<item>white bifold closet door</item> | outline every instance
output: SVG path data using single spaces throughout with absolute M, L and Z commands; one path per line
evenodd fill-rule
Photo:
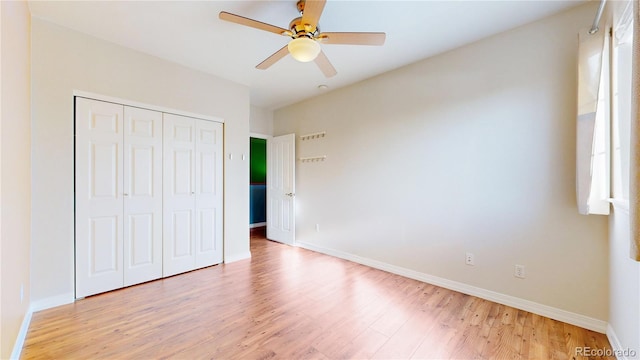
M 83 297 L 188 271 L 222 262 L 223 140 L 223 125 L 220 123 L 77 97 L 76 102 L 75 218 L 76 272 L 76 297 Z
M 76 232 L 75 236 L 76 250 L 76 297 L 82 297 L 122 287 L 124 274 L 123 265 L 123 158 L 123 106 L 115 104 L 76 98 L 76 162 L 75 185 L 76 205 L 75 214 Z
M 162 113 L 105 102 L 81 98 L 76 98 L 76 200 L 76 297 L 82 297 L 162 277 Z
M 222 262 L 222 158 L 222 124 L 198 119 L 170 114 L 164 114 L 164 131 L 163 142 L 164 146 L 163 189 L 164 236 L 163 243 L 163 276 L 169 276 Z
M 162 113 L 149 110 L 125 106 L 124 111 L 124 199 L 124 286 L 140 283 L 159 278 L 162 276 L 162 146 Z

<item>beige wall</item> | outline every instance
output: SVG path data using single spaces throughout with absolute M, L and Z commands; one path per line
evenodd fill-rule
M 73 90 L 80 90 L 203 115 L 219 117 L 225 119 L 225 260 L 249 256 L 248 225 L 249 220 L 248 205 L 248 164 L 240 155 L 249 153 L 249 88 L 231 82 L 110 43 L 34 18 L 32 22 L 33 134 L 33 209 L 32 294 L 36 308 L 66 301 L 74 292 L 73 158 Z M 228 154 L 234 155 L 231 161 Z
M 27 3 L 23 1 L 0 1 L 1 47 L 1 78 L 0 145 L 0 231 L 1 265 L 0 326 L 1 330 L 0 343 L 0 358 L 4 359 L 9 357 L 30 303 L 30 294 L 31 192 L 31 156 L 30 69 L 30 16 Z
M 264 135 L 273 135 L 273 112 L 274 111 L 251 105 L 250 110 L 250 129 L 251 133 L 259 134 Z
M 325 162 L 297 163 L 297 240 L 316 248 L 343 253 L 540 304 L 603 321 L 608 317 L 608 225 L 606 217 L 578 215 L 575 196 L 575 146 L 577 30 L 592 23 L 596 4 L 589 4 L 405 67 L 310 100 L 277 110 L 274 116 L 274 134 L 326 132 L 325 138 L 297 143 L 297 157 L 328 155 Z M 526 280 L 514 276 L 514 264 L 526 265 Z M 465 252 L 475 253 L 475 266 L 464 265 Z

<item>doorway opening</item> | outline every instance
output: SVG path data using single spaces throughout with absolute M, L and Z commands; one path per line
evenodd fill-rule
M 264 138 L 250 137 L 250 227 L 250 231 L 252 235 L 264 234 L 266 237 L 267 213 L 267 203 L 266 199 L 267 193 L 267 140 Z

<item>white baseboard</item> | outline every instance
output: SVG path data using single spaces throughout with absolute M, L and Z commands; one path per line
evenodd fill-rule
M 260 222 L 262 223 L 258 223 L 250 224 L 250 229 L 254 228 L 263 227 L 264 227 L 268 224 L 265 222 Z
M 224 261 L 225 264 L 229 264 L 230 263 L 251 258 L 251 253 L 249 250 L 248 252 L 236 255 L 230 256 L 225 256 Z
M 613 349 L 622 349 L 622 346 L 614 330 L 610 325 L 607 326 L 606 334 L 609 341 Z M 627 358 L 625 357 L 617 357 L 618 360 L 627 360 Z
M 393 265 L 379 261 L 358 256 L 340 251 L 302 242 L 297 242 L 296 245 L 303 248 L 351 261 L 385 271 L 445 288 L 530 312 L 601 333 L 606 333 L 608 323 L 604 321 L 531 301 L 481 288 L 451 280 Z
M 17 337 L 12 350 L 10 359 L 19 359 L 28 331 L 33 313 L 62 305 L 69 304 L 74 302 L 74 294 L 70 293 L 51 297 L 36 301 L 31 303 L 27 312 L 24 317 Z
M 31 308 L 32 312 L 35 312 L 48 309 L 55 307 L 72 303 L 75 301 L 74 293 L 69 293 L 50 297 L 35 301 L 31 302 Z
M 631 360 L 640 358 L 638 352 L 640 349 L 631 349 L 628 347 L 623 347 L 612 326 L 609 324 L 607 327 L 606 334 L 609 341 L 612 347 L 615 352 L 614 354 L 618 360 Z M 628 355 L 632 357 L 628 357 Z
M 19 359 L 22 351 L 31 320 L 33 312 L 30 307 L 23 319 L 19 332 L 13 347 L 11 355 L 10 354 L 10 359 Z

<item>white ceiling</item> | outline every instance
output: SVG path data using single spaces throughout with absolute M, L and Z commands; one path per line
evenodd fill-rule
M 383 47 L 323 44 L 323 49 L 339 73 L 335 77 L 326 79 L 314 63 L 299 63 L 288 56 L 267 70 L 256 70 L 255 66 L 288 42 L 286 37 L 219 20 L 218 13 L 223 10 L 285 28 L 293 18 L 297 17 L 296 0 L 278 1 L 262 0 L 258 1 L 29 1 L 32 15 L 124 46 L 168 60 L 248 86 L 251 91 L 251 104 L 269 109 L 275 109 L 319 94 L 318 84 L 327 84 L 330 90 L 350 84 L 518 26 L 583 3 L 588 0 L 520 0 L 424 1 L 328 0 L 319 23 L 321 31 L 383 31 L 388 35 Z

